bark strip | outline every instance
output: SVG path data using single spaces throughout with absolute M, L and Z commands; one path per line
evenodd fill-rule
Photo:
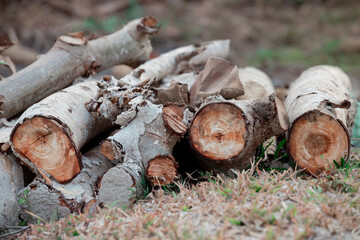
M 93 100 L 88 106 L 90 110 L 98 113 L 108 119 L 115 121 L 118 115 L 129 108 L 128 104 L 132 99 L 141 95 L 146 99 L 148 95 L 144 92 L 149 92 L 145 90 L 167 76 L 182 73 L 182 71 L 191 69 L 197 66 L 205 63 L 208 58 L 212 56 L 225 57 L 228 55 L 229 49 L 229 40 L 219 40 L 215 41 L 205 42 L 198 45 L 192 45 L 181 47 L 166 53 L 145 63 L 132 71 L 131 73 L 118 80 L 114 78 L 105 78 L 98 84 L 101 89 L 101 94 L 99 98 Z

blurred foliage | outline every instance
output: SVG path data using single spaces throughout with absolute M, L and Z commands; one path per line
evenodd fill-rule
M 96 19 L 92 17 L 85 19 L 82 25 L 78 27 L 78 30 L 93 32 L 101 32 L 107 34 L 109 34 L 115 31 L 121 27 L 122 25 L 131 20 L 142 17 L 144 14 L 144 8 L 139 4 L 137 0 L 128 0 L 129 2 L 129 6 L 126 10 L 123 17 L 114 14 L 107 17 L 107 18 L 100 20 Z
M 355 118 L 355 123 L 353 128 L 352 137 L 352 145 L 356 146 L 356 147 L 360 148 L 360 102 L 357 102 L 356 105 L 358 111 Z

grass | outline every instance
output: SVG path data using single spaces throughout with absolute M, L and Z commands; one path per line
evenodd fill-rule
M 360 161 L 354 153 L 348 165 L 344 164 L 344 168 L 337 168 L 332 175 L 318 179 L 300 176 L 298 171 L 290 169 L 281 172 L 274 170 L 267 171 L 258 169 L 258 165 L 254 163 L 250 169 L 242 171 L 234 171 L 235 177 L 231 178 L 221 174 L 215 177 L 208 173 L 203 173 L 201 179 L 208 179 L 195 184 L 187 183 L 183 181 L 167 187 L 158 189 L 148 194 L 145 199 L 141 199 L 130 209 L 125 210 L 117 208 L 98 209 L 97 213 L 89 216 L 81 215 L 72 215 L 55 223 L 49 223 L 34 225 L 26 232 L 26 236 L 38 239 L 188 239 L 276 239 L 280 238 L 295 239 L 317 238 L 321 239 L 334 237 L 346 239 L 358 239 L 360 232 L 360 196 L 359 192 L 360 182 Z

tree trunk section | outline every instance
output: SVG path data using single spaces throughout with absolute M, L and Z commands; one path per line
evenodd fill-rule
M 341 158 L 348 159 L 350 151 L 350 134 L 354 120 L 355 111 L 355 107 L 350 97 L 351 83 L 349 79 L 343 71 L 336 67 L 328 66 L 317 66 L 304 71 L 298 79 L 291 85 L 285 102 L 285 106 L 289 115 L 291 126 L 288 132 L 288 147 L 290 155 L 297 163 L 302 168 L 309 173 L 316 176 L 327 172 L 335 167 L 333 161 L 340 163 Z
M 27 199 L 25 203 L 21 204 L 21 212 L 20 217 L 30 223 L 35 223 L 37 219 L 25 212 L 25 210 L 35 214 L 47 221 L 54 220 L 65 217 L 71 213 L 88 213 L 96 203 L 95 193 L 97 190 L 97 185 L 102 175 L 114 165 L 101 154 L 99 147 L 96 147 L 83 155 L 83 163 L 84 167 L 78 175 L 69 183 L 65 184 L 61 184 L 55 181 L 50 183 L 46 183 L 40 179 L 36 179 L 19 194 L 22 198 Z M 26 197 L 24 197 L 24 192 L 26 188 L 29 191 Z
M 176 143 L 187 131 L 187 126 L 183 123 L 185 106 L 173 104 L 164 105 L 155 105 L 147 101 L 138 104 L 136 117 L 125 127 L 103 142 L 101 146 L 102 152 L 105 156 L 119 164 L 118 166 L 108 171 L 101 180 L 98 198 L 100 202 L 109 205 L 118 200 L 117 206 L 128 205 L 132 197 L 136 196 L 137 190 L 130 194 L 123 194 L 129 191 L 125 188 L 132 187 L 138 188 L 144 175 L 153 185 L 162 185 L 170 183 L 177 178 L 177 169 L 178 165 L 172 155 L 173 148 Z
M 150 18 L 143 18 L 131 22 L 124 26 L 124 28 L 110 35 L 97 39 L 89 41 L 84 40 L 81 36 L 63 36 L 59 37 L 52 49 L 46 54 L 29 66 L 4 80 L 0 81 L 0 118 L 10 119 L 35 103 L 49 95 L 70 85 L 77 77 L 90 75 L 100 70 L 106 69 L 116 64 L 140 62 L 147 60 L 152 49 L 148 35 L 155 32 L 154 19 Z
M 0 153 L 0 208 L 0 227 L 9 226 L 18 224 L 18 220 L 17 218 L 19 210 L 18 202 L 18 198 L 17 193 L 22 189 L 24 185 L 23 176 L 23 172 L 19 162 L 12 154 L 7 155 Z
M 13 130 L 11 137 L 11 143 L 14 153 L 33 171 L 39 175 L 45 175 L 54 177 L 58 182 L 63 183 L 70 181 L 75 175 L 79 173 L 82 167 L 80 149 L 86 142 L 98 134 L 111 128 L 111 122 L 88 112 L 85 106 L 91 99 L 97 97 L 99 89 L 94 81 L 90 81 L 77 84 L 67 88 L 48 97 L 30 107 L 22 114 Z
M 288 127 L 288 120 L 286 111 L 281 101 L 276 98 L 274 93 L 266 98 L 254 100 L 225 100 L 221 97 L 212 97 L 207 99 L 202 105 L 195 115 L 189 128 L 189 135 L 190 145 L 195 152 L 201 165 L 208 169 L 214 169 L 227 170 L 233 168 L 239 168 L 244 169 L 249 165 L 250 159 L 255 153 L 256 148 L 271 136 L 278 135 L 285 132 Z

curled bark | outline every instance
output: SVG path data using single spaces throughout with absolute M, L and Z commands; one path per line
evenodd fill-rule
M 152 92 L 148 90 L 149 86 L 169 75 L 180 73 L 185 69 L 190 69 L 200 64 L 204 64 L 209 57 L 212 56 L 226 57 L 229 51 L 229 40 L 219 40 L 215 41 L 205 42 L 199 45 L 192 45 L 181 47 L 166 53 L 145 63 L 132 71 L 131 73 L 118 80 L 114 78 L 106 77 L 98 84 L 101 89 L 101 94 L 99 98 L 93 100 L 88 106 L 90 111 L 94 111 L 108 119 L 115 121 L 118 115 L 130 107 L 128 104 L 131 100 L 139 96 L 143 96 L 146 100 L 150 96 L 152 96 Z
M 350 133 L 354 122 L 355 108 L 353 101 L 350 97 L 351 83 L 349 79 L 343 71 L 336 67 L 330 66 L 316 66 L 304 71 L 301 75 L 295 82 L 291 84 L 285 103 L 286 108 L 289 114 L 291 126 L 288 132 L 288 138 L 289 152 L 292 158 L 307 172 L 316 176 L 329 170 L 334 168 L 334 160 L 340 163 L 341 158 L 348 159 L 350 151 Z
M 46 54 L 29 66 L 0 82 L 0 118 L 5 118 L 10 119 L 30 106 L 51 94 L 70 85 L 77 77 L 90 75 L 100 70 L 108 68 L 116 64 L 140 62 L 147 60 L 152 49 L 148 36 L 154 33 L 159 29 L 155 26 L 156 22 L 153 18 L 141 18 L 133 21 L 124 26 L 121 30 L 110 35 L 94 40 L 88 41 L 80 35 L 59 37 L 52 49 Z

